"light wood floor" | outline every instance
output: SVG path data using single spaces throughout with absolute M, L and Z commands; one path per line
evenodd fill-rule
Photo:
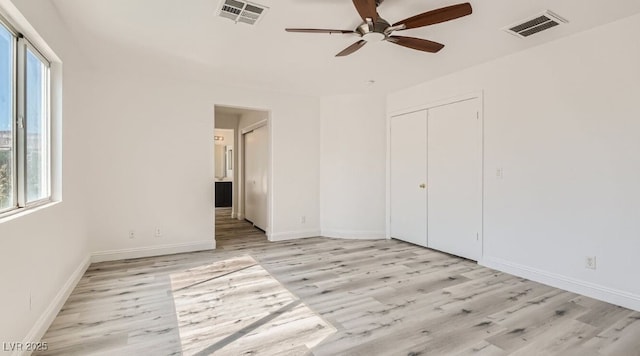
M 347 355 L 640 355 L 640 313 L 491 270 L 469 261 L 398 241 L 358 241 L 314 238 L 269 244 L 263 234 L 246 223 L 229 219 L 229 210 L 217 210 L 217 250 L 193 253 L 93 264 L 86 273 L 45 336 L 50 348 L 45 354 L 164 355 L 176 354 Z

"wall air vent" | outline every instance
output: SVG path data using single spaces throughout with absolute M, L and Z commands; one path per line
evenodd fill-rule
M 230 19 L 237 23 L 240 22 L 252 25 L 255 25 L 264 15 L 268 8 L 262 5 L 257 4 L 244 1 L 234 0 L 222 0 L 219 10 L 219 16 Z
M 525 38 L 542 31 L 550 29 L 562 24 L 568 23 L 568 20 L 548 10 L 542 14 L 537 15 L 504 28 L 505 31 L 521 38 Z

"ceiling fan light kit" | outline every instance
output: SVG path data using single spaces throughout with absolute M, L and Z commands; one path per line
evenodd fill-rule
M 360 25 L 355 31 L 358 34 L 365 40 L 368 42 L 375 42 L 384 40 L 387 38 L 387 34 L 384 31 L 391 26 L 388 22 L 380 18 L 371 24 L 366 22 Z
M 435 42 L 418 38 L 392 35 L 393 32 L 422 27 L 457 19 L 472 14 L 472 8 L 470 3 L 463 3 L 425 12 L 392 24 L 380 17 L 377 11 L 377 6 L 384 0 L 353 0 L 354 6 L 364 22 L 354 30 L 317 29 L 295 28 L 286 28 L 286 32 L 356 34 L 363 38 L 335 55 L 338 57 L 350 55 L 369 42 L 385 41 L 409 48 L 426 52 L 435 53 L 441 50 L 445 45 Z

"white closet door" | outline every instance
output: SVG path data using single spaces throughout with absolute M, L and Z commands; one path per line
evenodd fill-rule
M 267 227 L 267 191 L 268 185 L 267 178 L 268 156 L 268 144 L 267 125 L 258 128 L 248 133 L 244 134 L 244 153 L 245 157 L 244 161 L 245 169 L 244 176 L 245 198 L 245 218 L 250 221 L 257 227 L 266 231 Z
M 390 178 L 391 200 L 391 237 L 402 240 L 422 246 L 427 246 L 427 191 L 422 184 L 426 184 L 427 172 L 427 112 L 422 111 L 396 116 L 391 119 L 390 145 L 391 149 L 391 167 Z
M 429 109 L 428 117 L 428 219 L 429 247 L 473 260 L 478 260 L 482 253 L 481 234 L 482 218 L 482 190 L 481 123 L 479 117 L 480 102 L 478 98 Z

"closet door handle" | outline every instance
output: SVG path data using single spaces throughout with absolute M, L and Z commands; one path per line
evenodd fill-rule
M 418 186 L 422 189 L 426 189 L 426 185 L 427 184 L 423 183 Z

